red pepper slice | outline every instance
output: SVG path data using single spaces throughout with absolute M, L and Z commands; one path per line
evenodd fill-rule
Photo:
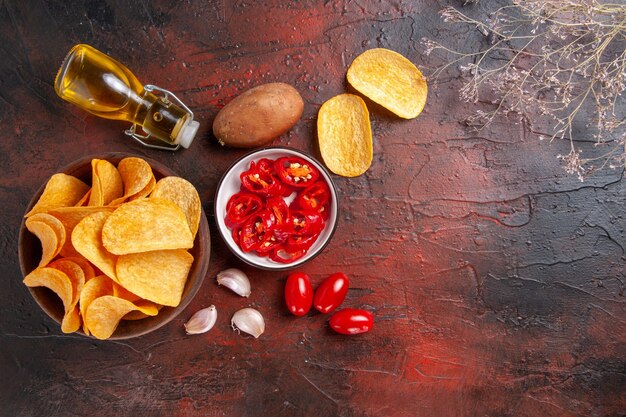
M 307 250 L 314 244 L 318 237 L 319 233 L 310 235 L 297 234 L 293 234 L 289 236 L 285 244 L 285 248 L 289 251 Z
M 295 234 L 308 235 L 313 235 L 318 234 L 324 229 L 324 220 L 320 214 L 315 212 L 298 210 L 292 210 L 291 213 L 292 226 Z
M 266 256 L 271 252 L 279 248 L 284 246 L 284 244 L 291 235 L 291 231 L 288 225 L 274 225 L 269 234 L 265 236 L 265 239 L 260 243 L 256 249 L 256 252 L 260 255 Z
M 293 262 L 303 257 L 307 252 L 306 250 L 302 250 L 291 252 L 284 248 L 280 247 L 269 253 L 269 258 L 274 261 L 280 263 L 288 264 Z
M 241 225 L 251 216 L 261 210 L 263 206 L 263 202 L 259 196 L 255 194 L 244 192 L 238 192 L 231 197 L 227 203 L 225 221 L 226 226 L 232 229 Z
M 310 162 L 298 157 L 293 156 L 291 157 L 284 157 L 277 159 L 274 166 L 277 176 L 286 184 L 293 187 L 302 188 L 316 181 L 319 177 L 320 173 Z
M 322 212 L 327 211 L 326 207 L 330 199 L 330 191 L 328 186 L 325 181 L 319 180 L 303 189 L 303 190 L 299 192 L 294 201 L 295 206 L 303 210 L 308 211 Z
M 266 208 L 274 214 L 276 220 L 276 224 L 279 225 L 290 224 L 291 220 L 290 210 L 286 203 L 284 199 L 280 197 L 272 197 L 267 199 L 266 204 Z
M 266 210 L 264 210 L 259 213 L 252 216 L 245 222 L 241 229 L 240 238 L 240 247 L 245 252 L 250 252 L 258 249 L 258 248 L 262 243 L 270 238 L 272 230 L 275 225 L 275 219 L 272 213 Z
M 256 164 L 252 161 L 248 170 L 240 174 L 240 178 L 242 185 L 242 189 L 247 191 L 267 197 L 284 195 L 286 187 L 269 171 L 266 170 L 263 163 Z
M 257 169 L 265 172 L 272 173 L 274 172 L 274 161 L 267 158 L 263 158 L 256 162 L 256 167 Z

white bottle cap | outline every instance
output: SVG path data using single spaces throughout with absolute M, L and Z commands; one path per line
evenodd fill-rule
M 189 120 L 181 129 L 176 139 L 175 143 L 178 144 L 187 149 L 191 144 L 196 134 L 199 127 L 199 122 L 194 120 Z

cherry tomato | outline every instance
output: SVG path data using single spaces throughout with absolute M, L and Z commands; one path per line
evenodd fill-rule
M 308 275 L 301 272 L 294 272 L 288 276 L 285 288 L 285 301 L 290 312 L 297 316 L 302 316 L 308 313 L 311 307 L 313 298 L 313 290 Z
M 317 289 L 314 298 L 314 307 L 323 314 L 329 313 L 333 311 L 342 304 L 348 291 L 349 285 L 349 278 L 343 273 L 339 272 L 333 274 L 323 281 Z
M 341 334 L 350 335 L 358 334 L 367 332 L 372 329 L 374 320 L 372 314 L 366 310 L 347 308 L 334 313 L 329 322 L 331 328 L 336 332 Z

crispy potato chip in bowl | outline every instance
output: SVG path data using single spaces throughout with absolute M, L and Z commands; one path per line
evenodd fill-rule
M 151 195 L 156 183 L 163 178 L 179 178 L 177 174 L 161 163 L 144 157 L 119 153 L 109 153 L 84 157 L 50 175 L 33 197 L 25 212 L 19 235 L 18 254 L 24 282 L 36 302 L 60 327 L 64 333 L 74 332 L 100 339 L 126 339 L 143 335 L 159 328 L 171 321 L 187 306 L 199 289 L 208 269 L 211 245 L 208 223 L 199 198 L 187 199 L 183 207 L 173 201 L 179 196 L 175 193 L 169 200 Z M 165 229 L 176 242 L 170 243 L 167 239 L 156 245 L 151 241 L 134 240 L 131 255 L 112 254 L 109 249 L 118 252 L 118 247 L 108 248 L 103 245 L 102 230 L 108 218 L 112 219 L 106 230 L 114 236 L 124 236 L 124 231 L 114 228 L 129 228 L 142 231 L 147 240 L 154 236 L 146 225 L 153 222 L 157 236 Z M 87 208 L 80 199 L 95 188 L 106 198 L 93 199 Z M 116 271 L 120 257 L 124 283 L 120 283 Z M 154 280 L 145 274 L 146 267 L 154 272 Z M 190 225 L 188 221 L 197 222 L 188 213 L 193 213 L 197 218 L 198 225 Z M 55 236 L 63 235 L 60 227 L 65 229 L 65 242 Z M 163 250 L 166 256 L 154 256 L 157 250 Z M 194 186 L 187 180 L 183 180 L 187 188 Z M 168 277 L 161 283 L 154 281 Z M 143 214 L 150 217 L 146 223 Z M 197 226 L 197 234 L 191 234 Z

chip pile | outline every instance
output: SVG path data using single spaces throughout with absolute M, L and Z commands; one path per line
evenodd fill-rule
M 41 241 L 42 255 L 38 267 L 26 276 L 23 282 L 30 287 L 46 287 L 58 295 L 64 305 L 64 315 L 61 326 L 62 332 L 69 333 L 82 329 L 85 334 L 106 340 L 114 333 L 121 320 L 136 320 L 157 315 L 162 306 L 175 307 L 180 303 L 185 284 L 194 259 L 188 250 L 193 247 L 201 216 L 201 202 L 195 186 L 180 177 L 165 177 L 157 181 L 149 164 L 141 158 L 129 157 L 120 161 L 117 167 L 107 160 L 95 159 L 91 160 L 92 176 L 91 186 L 72 176 L 61 173 L 53 175 L 49 180 L 41 196 L 30 212 L 26 214 L 25 227 Z

